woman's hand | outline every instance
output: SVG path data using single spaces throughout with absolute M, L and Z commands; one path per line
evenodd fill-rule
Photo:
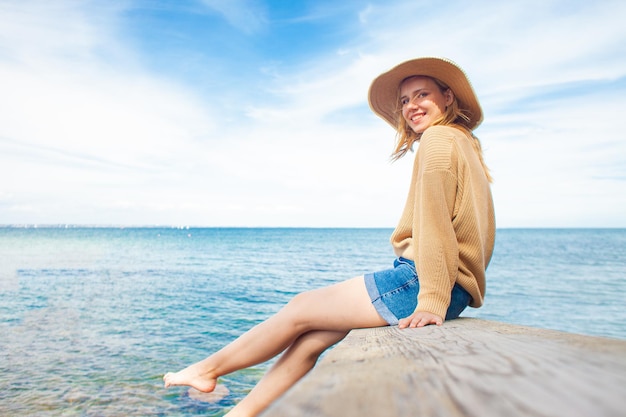
M 423 311 L 416 311 L 409 316 L 405 318 L 399 320 L 398 327 L 401 329 L 407 328 L 425 327 L 423 326 L 434 324 L 439 326 L 443 324 L 443 318 L 435 314 Z

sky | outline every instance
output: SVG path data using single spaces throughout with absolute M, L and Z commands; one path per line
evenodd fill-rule
M 396 133 L 370 110 L 366 99 L 370 82 L 379 74 L 401 62 L 420 56 L 444 56 L 458 63 L 468 75 L 480 99 L 486 118 L 476 131 L 494 179 L 493 190 L 498 227 L 626 227 L 626 137 L 623 120 L 626 105 L 626 1 L 526 0 L 522 1 L 322 0 L 287 1 L 271 0 L 0 0 L 0 224 L 53 224 L 230 227 L 395 227 L 405 203 L 413 160 L 412 155 L 391 163 Z

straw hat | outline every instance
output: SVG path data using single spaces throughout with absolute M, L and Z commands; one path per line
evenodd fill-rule
M 399 104 L 398 90 L 402 81 L 411 76 L 419 75 L 433 77 L 443 82 L 451 88 L 461 109 L 466 111 L 470 119 L 468 126 L 472 131 L 482 122 L 483 114 L 477 97 L 467 77 L 461 68 L 451 61 L 445 58 L 425 57 L 404 62 L 377 77 L 371 84 L 369 92 L 369 103 L 372 110 L 396 129 L 398 125 L 397 121 Z

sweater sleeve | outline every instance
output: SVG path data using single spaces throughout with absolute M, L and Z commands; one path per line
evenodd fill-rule
M 458 268 L 459 250 L 455 232 L 452 222 L 454 215 L 457 186 L 457 178 L 454 145 L 450 135 L 441 129 L 428 129 L 422 137 L 417 161 L 419 168 L 415 185 L 416 189 L 414 204 L 413 229 L 414 247 L 417 271 L 420 283 L 417 311 L 427 311 L 445 318 L 446 313 L 450 303 L 451 291 L 456 279 Z

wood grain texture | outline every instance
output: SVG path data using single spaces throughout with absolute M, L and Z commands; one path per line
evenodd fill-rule
M 447 322 L 442 326 L 400 330 L 396 327 L 354 330 L 340 343 L 328 352 L 312 371 L 263 413 L 263 417 L 325 416 L 341 417 L 392 416 L 396 417 L 439 416 L 513 417 L 517 416 L 626 417 L 626 341 L 584 336 L 512 325 L 470 318 L 462 318 Z

